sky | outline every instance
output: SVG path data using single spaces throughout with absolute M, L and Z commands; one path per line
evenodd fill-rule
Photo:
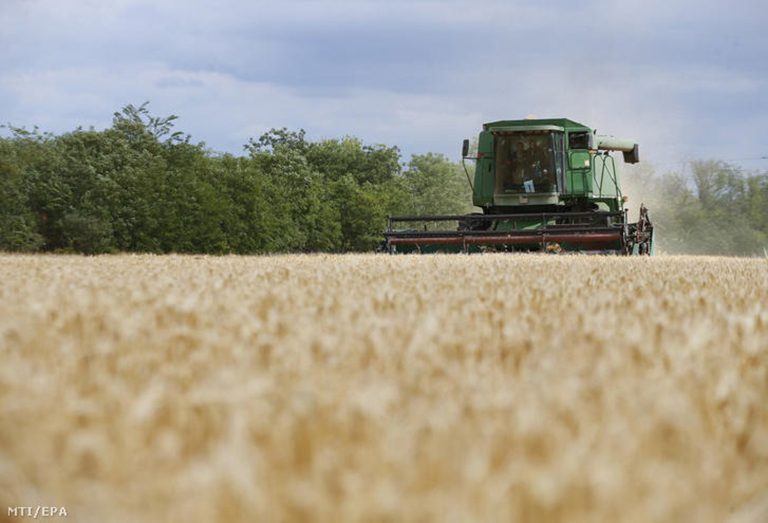
M 150 111 L 157 116 L 178 115 L 177 127 L 216 151 L 240 154 L 248 140 L 274 128 L 305 129 L 311 139 L 357 136 L 365 142 L 399 146 L 406 162 L 411 154 L 436 152 L 458 160 L 462 139 L 476 136 L 483 122 L 528 117 L 569 117 L 605 133 L 638 140 L 642 159 L 668 171 L 691 159 L 722 159 L 750 169 L 768 169 L 768 7 L 765 0 L 744 1 L 678 0 L 658 1 L 376 0 L 0 0 L 0 122 L 63 133 L 78 127 L 108 128 L 113 113 L 125 105 L 149 102 Z

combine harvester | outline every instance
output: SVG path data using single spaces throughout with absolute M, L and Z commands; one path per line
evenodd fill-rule
M 473 205 L 481 208 L 483 212 L 464 215 L 412 216 L 389 217 L 382 248 L 388 253 L 477 252 L 573 252 L 630 255 L 649 255 L 654 253 L 654 231 L 645 206 L 641 204 L 637 223 L 629 223 L 624 203 L 628 200 L 621 192 L 616 162 L 609 151 L 622 151 L 625 163 L 639 162 L 638 145 L 635 141 L 596 134 L 592 129 L 568 119 L 527 119 L 490 122 L 484 125 L 479 135 L 477 157 L 468 157 L 469 141 L 464 139 L 462 158 L 477 160 L 473 185 Z

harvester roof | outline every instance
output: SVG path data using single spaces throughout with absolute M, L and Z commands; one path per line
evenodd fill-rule
M 483 131 L 490 131 L 498 129 L 511 128 L 521 129 L 522 128 L 529 128 L 556 127 L 561 129 L 570 131 L 575 130 L 583 130 L 590 131 L 591 129 L 585 125 L 566 118 L 553 118 L 551 119 L 530 119 L 508 120 L 500 120 L 483 124 Z

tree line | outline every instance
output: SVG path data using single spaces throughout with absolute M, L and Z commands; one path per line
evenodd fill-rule
M 340 252 L 373 250 L 381 240 L 387 214 L 466 212 L 471 206 L 471 194 L 461 168 L 440 154 L 414 155 L 406 166 L 402 165 L 398 147 L 365 144 L 353 137 L 315 141 L 307 140 L 304 131 L 272 130 L 246 144 L 246 155 L 214 154 L 201 143 L 192 143 L 190 136 L 174 130 L 175 117 L 152 117 L 145 104 L 137 107 L 130 105 L 115 113 L 111 127 L 102 131 L 80 129 L 60 135 L 9 127 L 10 136 L 0 139 L 0 250 L 12 251 L 100 253 L 118 252 L 244 254 L 287 252 Z
M 111 127 L 101 131 L 79 129 L 59 135 L 9 126 L 0 141 L 0 251 L 69 252 L 91 254 L 117 252 L 241 254 L 372 251 L 381 240 L 387 215 L 460 213 L 471 212 L 471 193 L 462 166 L 439 154 L 414 155 L 404 165 L 398 147 L 366 144 L 354 137 L 309 141 L 302 130 L 274 129 L 247 143 L 244 155 L 218 154 L 174 128 L 176 117 L 153 117 L 146 105 L 128 105 L 114 115 Z M 762 254 L 768 242 L 768 173 L 746 173 L 724 162 L 692 162 L 691 174 L 635 172 L 643 181 L 639 194 L 651 209 L 663 251 L 739 255 Z

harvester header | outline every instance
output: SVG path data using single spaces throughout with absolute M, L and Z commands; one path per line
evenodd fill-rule
M 625 163 L 638 163 L 639 147 L 637 141 L 598 134 L 592 129 L 571 119 L 548 119 L 502 120 L 484 124 L 478 137 L 476 156 L 469 156 L 469 140 L 463 140 L 462 158 L 476 161 L 472 190 L 473 204 L 483 212 L 459 216 L 414 216 L 390 217 L 384 247 L 389 252 L 460 252 L 493 251 L 513 252 L 528 251 L 561 252 L 565 251 L 629 254 L 649 254 L 653 252 L 653 228 L 646 209 L 641 204 L 639 222 L 629 224 L 620 185 L 618 166 L 611 152 L 621 152 Z M 406 224 L 408 228 L 397 228 L 395 224 Z

